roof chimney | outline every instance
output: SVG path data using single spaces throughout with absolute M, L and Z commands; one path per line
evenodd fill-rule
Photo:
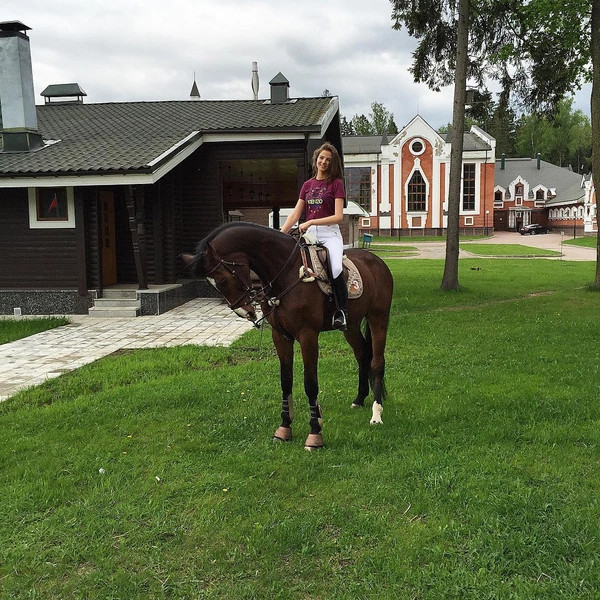
M 502 153 L 501 156 L 501 170 L 504 170 L 505 168 L 505 161 L 506 157 L 505 153 Z
M 538 152 L 537 155 L 537 170 L 541 170 L 541 153 Z
M 270 82 L 271 90 L 271 104 L 281 104 L 289 102 L 289 82 L 280 71 Z
M 259 83 L 258 66 L 257 62 L 252 62 L 252 76 L 251 83 L 253 94 L 254 100 L 258 100 L 259 87 Z
M 33 78 L 29 38 L 25 32 L 31 28 L 18 21 L 0 22 L 0 97 L 2 120 L 3 152 L 34 150 L 43 147 L 42 137 L 38 130 L 34 93 Z
M 53 84 L 46 87 L 44 91 L 39 94 L 45 98 L 45 104 L 83 104 L 83 97 L 88 95 L 77 83 L 69 83 L 67 84 Z

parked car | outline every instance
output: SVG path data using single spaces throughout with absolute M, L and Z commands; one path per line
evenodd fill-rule
M 529 234 L 531 235 L 540 234 L 545 234 L 549 232 L 549 228 L 546 227 L 539 224 L 530 224 L 523 227 L 519 231 L 521 235 Z

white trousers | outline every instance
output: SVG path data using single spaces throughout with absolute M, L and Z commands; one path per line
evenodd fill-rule
M 340 229 L 338 225 L 318 225 L 309 227 L 307 231 L 318 239 L 318 241 L 328 249 L 330 263 L 333 279 L 337 278 L 342 272 L 343 246 L 343 240 Z

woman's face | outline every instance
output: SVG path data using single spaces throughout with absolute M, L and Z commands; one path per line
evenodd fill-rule
M 330 151 L 326 150 L 322 150 L 319 155 L 316 162 L 317 166 L 317 175 L 322 177 L 326 177 L 329 173 L 331 165 L 332 155 Z

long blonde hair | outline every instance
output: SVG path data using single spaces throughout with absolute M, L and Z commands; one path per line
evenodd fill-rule
M 344 176 L 341 159 L 335 146 L 328 142 L 326 142 L 313 152 L 312 163 L 313 176 L 316 176 L 318 172 L 317 165 L 317 160 L 321 152 L 325 150 L 330 152 L 332 156 L 328 174 L 327 181 L 331 181 L 334 179 L 339 179 L 344 180 Z

